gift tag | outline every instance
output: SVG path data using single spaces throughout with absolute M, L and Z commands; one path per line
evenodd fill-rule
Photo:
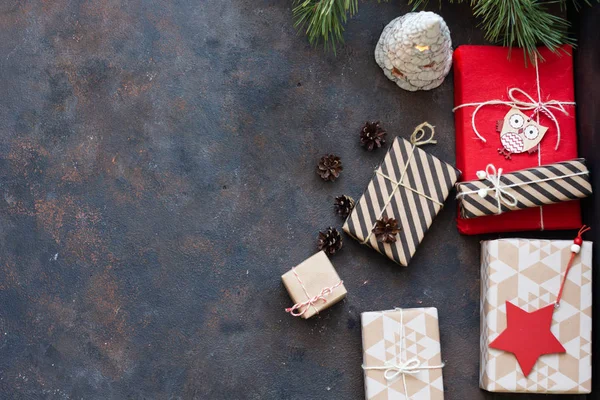
M 506 351 L 514 354 L 521 368 L 523 375 L 528 377 L 539 357 L 546 354 L 561 353 L 567 352 L 564 347 L 551 331 L 552 322 L 554 310 L 559 308 L 562 295 L 569 271 L 573 264 L 575 258 L 580 251 L 583 242 L 582 234 L 591 229 L 584 225 L 580 230 L 571 247 L 571 257 L 567 265 L 555 302 L 532 312 L 528 312 L 514 304 L 506 301 L 506 317 L 507 321 L 506 328 L 498 337 L 489 344 L 490 348 Z
M 503 147 L 498 149 L 499 154 L 504 156 L 507 159 L 511 159 L 511 155 L 526 152 L 533 153 L 538 150 L 538 145 L 546 134 L 548 128 L 541 125 L 531 118 L 516 108 L 511 108 L 502 121 L 500 119 L 497 124 L 497 130 L 500 135 L 500 140 Z

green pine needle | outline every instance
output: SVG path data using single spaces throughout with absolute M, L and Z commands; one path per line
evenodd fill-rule
M 544 45 L 552 51 L 556 53 L 562 44 L 574 44 L 574 42 L 568 35 L 569 24 L 567 20 L 549 13 L 539 0 L 477 0 L 474 4 L 473 9 L 474 15 L 482 20 L 481 25 L 484 31 L 486 40 L 495 43 L 500 43 L 504 46 L 511 47 L 516 46 L 521 48 L 532 63 L 536 56 L 543 60 L 537 48 L 538 44 Z
M 486 40 L 508 47 L 520 47 L 531 62 L 537 57 L 543 60 L 536 46 L 542 45 L 557 53 L 562 44 L 574 44 L 574 40 L 568 36 L 569 22 L 563 18 L 553 15 L 546 9 L 547 5 L 559 3 L 561 10 L 565 10 L 569 1 L 577 11 L 581 8 L 581 2 L 591 6 L 591 0 L 468 0 L 473 10 L 474 15 L 482 20 L 480 24 L 484 32 Z M 335 43 L 343 43 L 344 26 L 350 16 L 355 15 L 358 9 L 358 0 L 293 0 L 293 13 L 296 28 L 305 30 L 311 45 L 323 44 L 325 48 L 332 48 L 335 53 Z M 408 0 L 415 10 L 427 6 L 429 0 Z M 461 3 L 467 0 L 449 0 L 450 3 L 455 2 Z M 438 0 L 441 8 L 442 0 Z
M 343 42 L 344 25 L 349 17 L 353 16 L 358 11 L 358 0 L 294 0 L 293 5 L 293 14 L 295 21 L 295 26 L 300 29 L 305 29 L 310 44 L 315 45 L 322 41 L 325 48 L 332 47 L 335 53 L 335 44 Z

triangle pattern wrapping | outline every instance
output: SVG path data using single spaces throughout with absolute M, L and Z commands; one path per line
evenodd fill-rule
M 381 340 L 374 345 L 367 349 L 365 353 L 370 356 L 378 360 L 385 362 L 387 358 L 385 345 L 385 341 Z
M 390 400 L 403 399 L 410 400 L 423 399 L 444 400 L 442 369 L 423 369 L 414 374 L 405 374 L 388 381 L 384 376 L 387 362 L 402 363 L 415 356 L 425 366 L 434 366 L 441 365 L 441 359 L 437 310 L 429 308 L 408 309 L 384 311 L 380 313 L 381 317 L 379 322 L 371 316 L 364 316 L 371 313 L 363 313 L 363 365 L 367 367 L 377 367 L 376 370 L 364 370 L 366 400 L 374 400 L 383 399 Z M 405 396 L 404 382 L 405 381 L 409 397 Z M 376 329 L 367 329 L 373 325 Z
M 588 393 L 591 389 L 591 315 L 592 243 L 585 241 L 568 277 L 560 307 L 554 312 L 551 331 L 561 342 L 567 351 L 563 354 L 553 354 L 540 357 L 527 378 L 522 373 L 513 354 L 488 348 L 490 343 L 506 328 L 505 302 L 509 301 L 529 311 L 536 310 L 555 301 L 563 272 L 570 257 L 571 240 L 500 239 L 482 242 L 481 289 L 481 346 L 480 385 L 484 390 L 504 392 L 555 393 Z
M 378 380 L 374 379 L 370 377 L 366 377 L 365 380 L 366 394 L 367 398 L 371 399 L 374 398 L 385 390 L 387 390 L 387 385 L 383 384 Z

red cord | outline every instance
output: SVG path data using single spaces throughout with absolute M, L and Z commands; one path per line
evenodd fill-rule
M 576 252 L 572 252 L 569 262 L 568 262 L 566 270 L 563 278 L 561 284 L 557 297 L 556 302 L 556 307 L 558 307 L 561 299 L 564 287 L 569 271 L 571 268 L 574 260 L 577 254 Z M 584 225 L 579 231 L 576 239 L 574 240 L 580 239 L 581 242 L 582 240 L 582 234 L 590 230 L 591 228 Z

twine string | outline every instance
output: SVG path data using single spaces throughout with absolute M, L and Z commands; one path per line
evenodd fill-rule
M 405 163 L 398 181 L 380 171 L 380 167 L 376 172 L 376 174 L 388 180 L 392 183 L 393 188 L 380 211 L 375 219 L 373 226 L 374 227 L 377 220 L 381 218 L 392 201 L 397 190 L 401 187 L 403 187 L 443 207 L 443 203 L 403 183 L 404 178 L 412 160 L 413 159 L 416 147 L 428 144 L 435 144 L 438 142 L 434 138 L 435 134 L 435 130 L 433 126 L 427 122 L 423 122 L 415 128 L 410 138 L 410 142 L 412 145 L 408 158 Z M 367 237 L 360 243 L 365 244 L 369 242 L 373 234 L 372 228 Z M 428 128 L 429 136 L 427 136 L 427 130 L 424 128 Z
M 491 190 L 496 201 L 498 210 L 497 215 L 502 213 L 501 205 L 502 203 L 510 207 L 516 207 L 518 203 L 516 197 L 507 190 L 516 187 L 527 186 L 533 184 L 559 180 L 575 176 L 588 175 L 590 171 L 585 171 L 548 178 L 533 180 L 526 182 L 511 184 L 503 184 L 501 180 L 502 168 L 497 169 L 493 164 L 487 164 L 485 172 L 486 175 L 484 179 L 490 182 L 491 186 L 482 189 L 488 194 L 490 190 Z M 459 199 L 471 194 L 480 193 L 481 189 L 476 190 L 472 190 L 459 193 L 455 198 Z
M 534 61 L 536 75 L 537 100 L 520 88 L 512 88 L 508 90 L 508 97 L 510 101 L 496 99 L 482 102 L 463 103 L 453 108 L 453 112 L 460 108 L 469 107 L 475 107 L 471 118 L 472 128 L 477 137 L 485 143 L 487 140 L 478 132 L 475 121 L 477 114 L 481 108 L 491 105 L 505 105 L 516 108 L 522 111 L 531 111 L 531 117 L 538 116 L 540 112 L 546 115 L 555 125 L 557 132 L 557 138 L 555 150 L 558 150 L 561 138 L 560 126 L 554 112 L 559 112 L 569 116 L 569 114 L 565 108 L 566 105 L 574 106 L 576 102 L 560 101 L 554 99 L 546 101 L 542 101 L 537 55 Z
M 511 101 L 499 100 L 491 100 L 483 102 L 464 103 L 453 108 L 453 112 L 460 108 L 469 107 L 476 107 L 471 117 L 472 128 L 477 137 L 485 143 L 486 139 L 480 134 L 476 127 L 475 121 L 476 115 L 482 107 L 490 105 L 505 105 L 517 108 L 524 111 L 532 110 L 530 119 L 535 115 L 538 125 L 540 112 L 546 115 L 555 124 L 557 131 L 557 138 L 555 150 L 558 150 L 561 138 L 560 126 L 556 117 L 553 111 L 560 112 L 568 116 L 570 114 L 566 111 L 565 106 L 575 106 L 576 102 L 554 100 L 542 101 L 542 98 L 537 55 L 535 55 L 534 62 L 536 77 L 537 102 L 533 97 L 523 90 L 519 88 L 511 88 L 508 92 L 508 96 Z M 544 222 L 543 207 L 540 205 L 540 229 L 544 231 Z M 538 143 L 538 165 L 541 165 L 541 147 Z M 524 97 L 526 100 L 520 100 L 515 93 Z
M 405 339 L 405 335 L 403 319 L 403 310 L 396 307 L 394 311 L 400 312 L 400 321 L 398 327 L 398 341 L 399 351 L 394 359 L 386 361 L 383 365 L 368 367 L 364 365 L 362 366 L 363 370 L 373 370 L 384 371 L 384 378 L 389 381 L 391 381 L 401 375 L 403 384 L 405 398 L 409 399 L 408 390 L 406 379 L 406 374 L 415 375 L 424 370 L 440 369 L 444 367 L 444 363 L 432 366 L 422 365 L 421 361 L 416 356 L 405 361 L 402 361 L 403 356 L 403 352 L 406 348 Z
M 327 298 L 333 291 L 335 289 L 343 284 L 341 280 L 333 286 L 323 288 L 318 294 L 312 297 L 309 295 L 308 291 L 297 272 L 295 268 L 291 269 L 302 288 L 307 298 L 307 300 L 303 302 L 294 304 L 293 306 L 285 309 L 285 311 L 289 313 L 295 317 L 301 317 L 311 306 L 318 315 L 319 312 L 315 305 L 319 301 L 325 303 L 327 302 Z M 299 312 L 296 310 L 301 310 Z
M 560 287 L 555 304 L 555 308 L 559 308 L 564 288 L 567 278 L 569 272 L 573 264 L 575 258 L 578 253 L 571 250 L 571 256 L 567 265 Z M 583 234 L 592 229 L 584 224 L 579 231 L 577 237 L 581 239 Z

